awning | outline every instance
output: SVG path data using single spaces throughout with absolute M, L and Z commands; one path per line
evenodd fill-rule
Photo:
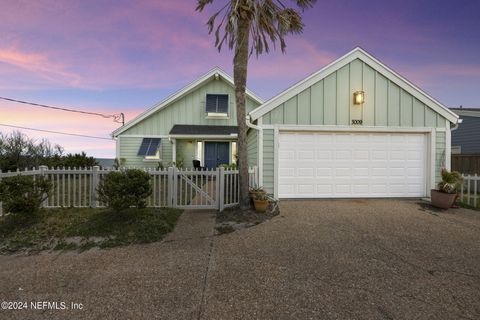
M 213 136 L 238 137 L 238 126 L 227 126 L 205 125 L 174 125 L 170 132 L 170 135 L 175 136 Z

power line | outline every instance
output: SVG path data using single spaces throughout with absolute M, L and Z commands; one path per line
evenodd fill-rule
M 99 116 L 105 118 L 113 118 L 114 122 L 122 123 L 122 126 L 124 123 L 124 114 L 122 113 L 109 115 L 95 112 L 92 112 L 74 109 L 59 107 L 52 106 L 43 104 L 41 104 L 19 100 L 11 98 L 4 97 L 0 97 L 0 99 L 12 102 L 30 105 L 45 108 L 63 111 L 79 113 Z
M 34 131 L 50 133 L 57 134 L 73 136 L 88 138 L 97 139 L 108 140 L 110 141 L 114 139 L 103 137 L 95 136 L 79 134 L 55 131 L 40 129 L 33 128 L 27 127 L 4 124 L 0 123 L 0 126 L 22 129 Z

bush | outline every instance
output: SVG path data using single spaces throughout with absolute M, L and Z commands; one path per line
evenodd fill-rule
M 138 208 L 142 208 L 146 207 L 146 199 L 153 192 L 150 183 L 150 176 L 146 171 L 135 169 L 129 169 L 129 170 L 117 172 L 111 172 L 105 176 L 104 180 L 100 184 L 98 188 L 99 198 L 102 202 L 104 202 L 111 208 L 118 211 L 134 206 Z
M 19 176 L 4 178 L 0 183 L 0 201 L 3 202 L 3 207 L 5 211 L 15 214 L 34 214 L 39 210 L 43 201 L 47 198 L 52 186 L 51 182 L 41 177 L 37 177 L 35 181 L 31 176 Z

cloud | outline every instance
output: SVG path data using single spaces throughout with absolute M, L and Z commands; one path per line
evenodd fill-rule
M 78 86 L 81 81 L 81 77 L 73 73 L 67 71 L 62 64 L 53 62 L 45 55 L 38 53 L 34 53 L 26 52 L 11 46 L 9 47 L 0 48 L 0 63 L 6 64 L 26 71 L 30 73 L 30 75 L 50 81 L 61 83 L 66 83 L 71 86 Z

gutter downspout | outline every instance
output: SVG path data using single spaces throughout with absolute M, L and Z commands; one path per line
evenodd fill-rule
M 246 117 L 246 126 L 250 128 L 258 131 L 258 138 L 257 136 L 258 144 L 257 156 L 258 172 L 259 175 L 258 180 L 259 186 L 263 186 L 263 131 L 262 127 L 255 125 L 251 123 L 251 119 L 249 114 L 247 114 Z

